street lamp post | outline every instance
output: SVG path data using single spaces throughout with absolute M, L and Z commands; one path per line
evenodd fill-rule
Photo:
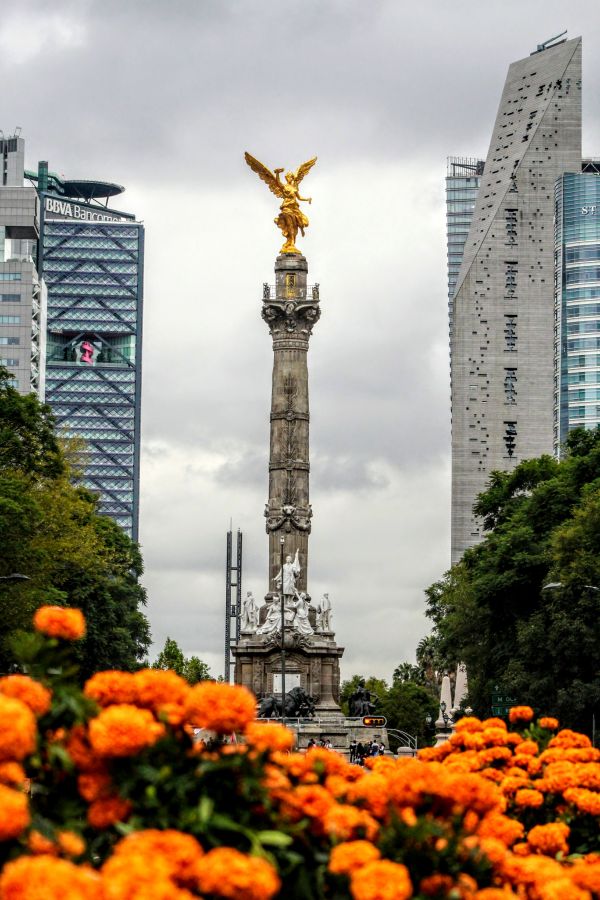
M 280 588 L 281 620 L 281 713 L 282 723 L 285 723 L 285 701 L 286 697 L 285 684 L 285 621 L 284 592 L 284 548 L 285 540 L 283 536 L 280 539 L 280 573 L 281 577 Z

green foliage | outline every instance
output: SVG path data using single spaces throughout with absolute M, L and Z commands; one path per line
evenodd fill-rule
M 8 373 L 4 367 L 0 367 L 0 472 L 7 469 L 50 476 L 60 475 L 64 470 L 64 459 L 54 429 L 54 418 L 48 405 L 40 404 L 34 393 L 23 397 L 11 386 Z
M 492 473 L 487 491 L 480 495 L 474 508 L 489 530 L 484 541 L 464 554 L 463 560 L 426 591 L 429 617 L 433 620 L 435 646 L 450 666 L 464 660 L 469 674 L 469 702 L 479 716 L 489 715 L 493 686 L 544 714 L 558 715 L 563 725 L 590 733 L 593 713 L 600 702 L 600 678 L 596 661 L 600 635 L 598 608 L 600 581 L 600 432 L 579 430 L 570 433 L 562 462 L 545 456 L 520 463 L 511 473 Z
M 192 684 L 202 681 L 211 679 L 210 668 L 196 656 L 186 658 L 175 640 L 167 637 L 164 647 L 152 667 L 156 669 L 168 669 L 172 670 Z
M 73 483 L 80 471 L 79 447 L 75 442 L 61 445 L 54 434 L 54 421 L 48 407 L 39 403 L 34 395 L 21 396 L 7 383 L 5 371 L 0 370 L 0 577 L 18 573 L 28 576 L 28 581 L 0 581 L 0 671 L 10 671 L 15 665 L 12 643 L 15 633 L 29 627 L 34 610 L 42 603 L 77 606 L 83 610 L 88 623 L 88 635 L 78 648 L 82 679 L 103 668 L 133 669 L 138 666 L 150 642 L 149 625 L 140 608 L 145 602 L 145 592 L 138 581 L 143 567 L 139 549 L 112 520 L 96 515 L 97 499 L 91 492 Z
M 366 689 L 371 692 L 373 702 L 377 701 L 381 702 L 388 691 L 388 685 L 383 679 L 379 679 L 373 676 L 367 677 L 360 675 L 354 675 L 351 679 L 342 683 L 340 695 L 340 704 L 343 714 L 349 716 L 349 700 L 358 688 L 360 683 L 364 681 Z
M 408 682 L 413 682 L 417 684 L 423 683 L 424 679 L 424 674 L 422 670 L 419 666 L 407 662 L 403 662 L 397 666 L 393 673 L 393 684 L 402 684 Z
M 388 729 L 394 729 L 404 731 L 412 737 L 416 737 L 420 748 L 427 745 L 431 742 L 432 731 L 426 720 L 429 714 L 434 722 L 438 711 L 438 699 L 433 691 L 422 685 L 409 680 L 395 682 L 382 700 L 381 713 L 386 717 Z M 393 749 L 406 743 L 390 734 L 390 747 Z
M 348 702 L 351 696 L 355 692 L 361 681 L 365 681 L 365 686 L 378 701 L 375 713 L 386 716 L 388 728 L 401 730 L 413 737 L 417 737 L 419 747 L 430 743 L 431 734 L 426 722 L 427 714 L 435 718 L 437 714 L 437 702 L 435 689 L 424 685 L 419 667 L 408 663 L 401 663 L 394 672 L 394 678 L 391 688 L 384 680 L 373 677 L 366 678 L 360 675 L 354 675 L 350 680 L 343 682 L 341 692 L 341 707 L 345 715 L 349 715 Z M 389 740 L 392 751 L 405 742 L 390 734 Z

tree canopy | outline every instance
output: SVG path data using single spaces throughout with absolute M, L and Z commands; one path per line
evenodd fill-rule
M 487 536 L 480 544 L 466 551 L 461 561 L 427 590 L 428 613 L 434 624 L 433 639 L 440 655 L 451 663 L 465 661 L 469 675 L 469 701 L 477 714 L 489 715 L 493 690 L 497 688 L 520 703 L 532 705 L 538 712 L 558 715 L 563 725 L 589 732 L 600 700 L 600 670 L 597 663 L 600 629 L 600 431 L 577 430 L 570 433 L 561 462 L 547 456 L 522 462 L 511 472 L 493 472 L 487 490 L 478 497 L 474 510 L 484 521 Z
M 87 635 L 78 648 L 82 679 L 103 668 L 134 669 L 143 659 L 150 642 L 149 624 L 140 607 L 145 604 L 145 591 L 139 582 L 143 567 L 139 548 L 111 519 L 97 514 L 97 496 L 77 483 L 81 468 L 76 444 L 58 440 L 51 410 L 33 395 L 22 396 L 11 386 L 4 369 L 0 368 L 0 577 L 0 670 L 9 672 L 14 662 L 11 646 L 16 631 L 29 627 L 34 610 L 43 603 L 77 606 L 84 611 L 88 627 Z M 27 580 L 14 581 L 8 577 L 16 573 L 27 576 Z
M 185 657 L 177 642 L 168 636 L 164 646 L 152 668 L 161 669 L 167 669 L 172 670 L 192 684 L 202 681 L 211 679 L 210 669 L 207 664 L 200 660 L 197 656 Z

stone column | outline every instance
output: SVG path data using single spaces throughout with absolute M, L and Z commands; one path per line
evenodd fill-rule
M 265 511 L 267 532 L 269 536 L 269 593 L 275 590 L 274 579 L 280 569 L 281 559 L 280 537 L 284 538 L 284 557 L 298 551 L 301 570 L 297 583 L 298 590 L 307 591 L 308 541 L 312 513 L 309 500 L 309 409 L 307 353 L 313 326 L 320 316 L 318 284 L 307 293 L 307 261 L 301 254 L 282 254 L 277 257 L 275 267 L 276 283 L 274 293 L 268 284 L 264 286 L 262 317 L 268 325 L 273 341 L 274 356 L 270 424 L 269 498 Z

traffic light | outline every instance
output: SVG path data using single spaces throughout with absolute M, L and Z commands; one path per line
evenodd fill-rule
M 387 723 L 387 719 L 383 716 L 364 716 L 362 720 L 363 727 L 364 726 L 375 728 L 381 728 L 385 727 Z

